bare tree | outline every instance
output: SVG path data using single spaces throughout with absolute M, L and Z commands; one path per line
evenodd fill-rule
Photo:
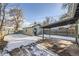
M 45 20 L 43 21 L 43 25 L 47 25 L 52 23 L 57 21 L 55 20 L 57 19 L 55 19 L 52 17 L 45 17 Z
M 60 19 L 64 20 L 64 18 L 68 18 L 74 15 L 74 11 L 72 11 L 76 9 L 73 9 L 74 5 L 74 3 L 65 3 L 62 5 L 62 9 L 66 10 L 66 13 L 61 16 Z
M 0 3 L 0 41 L 4 41 L 3 38 L 4 40 L 5 33 L 3 33 L 3 29 L 5 18 L 5 10 L 7 6 L 7 4 Z
M 74 3 L 65 3 L 62 5 L 62 9 L 67 9 L 69 13 L 71 10 L 71 8 Z
M 11 12 L 9 12 L 11 17 L 13 17 L 13 19 L 12 19 L 14 22 L 14 32 L 17 32 L 19 27 L 20 27 L 21 21 L 22 23 L 22 19 L 23 13 L 22 15 L 22 10 L 18 8 L 14 8 L 9 11 Z

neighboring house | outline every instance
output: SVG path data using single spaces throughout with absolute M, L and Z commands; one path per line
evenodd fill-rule
M 74 24 L 69 27 L 71 28 L 68 28 L 69 33 L 74 34 L 76 34 L 76 28 L 75 30 L 76 25 Z
M 49 29 L 44 29 L 44 34 L 49 34 L 49 32 L 50 32 L 50 35 L 64 35 L 71 36 L 75 36 L 76 33 L 75 28 L 75 24 L 71 25 L 62 26 L 55 28 L 51 28 L 51 30 L 49 31 Z
M 23 34 L 29 35 L 33 35 L 33 28 L 31 27 L 26 27 L 28 28 L 23 28 Z
M 42 34 L 42 29 L 40 27 L 42 26 L 39 24 L 35 24 L 37 25 L 28 26 L 30 27 L 23 28 L 23 33 L 29 35 L 34 35 L 34 31 L 33 33 L 35 27 L 37 30 L 37 35 Z

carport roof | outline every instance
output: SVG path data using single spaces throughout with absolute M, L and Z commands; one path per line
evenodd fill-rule
M 43 28 L 51 28 L 61 26 L 72 24 L 73 24 L 78 20 L 79 14 L 79 4 L 77 4 L 77 6 L 74 16 L 71 18 L 66 19 L 62 21 L 57 22 L 44 26 L 40 27 Z

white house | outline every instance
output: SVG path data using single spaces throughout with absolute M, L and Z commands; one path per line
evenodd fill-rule
M 37 30 L 37 35 L 42 34 L 42 32 L 41 25 L 39 24 L 35 24 L 37 25 L 32 25 L 28 27 L 24 28 L 22 29 L 24 29 L 23 32 L 25 34 L 30 35 L 34 35 L 34 32 L 33 31 L 35 27 Z

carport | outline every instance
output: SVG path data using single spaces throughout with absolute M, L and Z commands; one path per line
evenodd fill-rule
M 43 40 L 45 38 L 44 35 L 44 29 L 49 29 L 49 39 L 50 37 L 51 28 L 60 27 L 58 26 L 63 26 L 67 25 L 76 24 L 76 28 L 75 26 L 76 31 L 75 40 L 77 44 L 79 44 L 78 40 L 79 36 L 79 4 L 76 4 L 76 8 L 74 12 L 74 16 L 73 16 L 70 18 L 66 19 L 62 21 L 57 22 L 47 25 L 40 27 L 43 28 Z

